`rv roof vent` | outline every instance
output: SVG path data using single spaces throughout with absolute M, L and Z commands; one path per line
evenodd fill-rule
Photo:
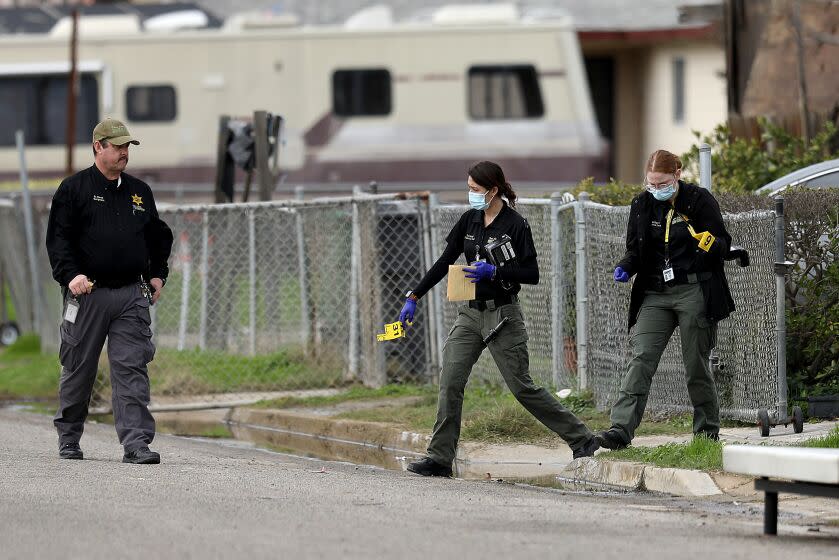
M 80 37 L 88 38 L 106 36 L 140 34 L 140 20 L 136 14 L 121 14 L 119 15 L 102 15 L 92 16 L 80 15 L 78 21 L 78 32 Z M 48 34 L 52 37 L 69 38 L 72 32 L 72 16 L 65 16 L 58 20 Z
M 446 5 L 436 10 L 432 16 L 432 22 L 437 25 L 471 25 L 504 24 L 513 23 L 519 21 L 519 12 L 516 4 L 482 4 L 462 5 Z
M 169 32 L 188 29 L 197 29 L 206 28 L 209 23 L 209 19 L 206 13 L 200 10 L 194 9 L 169 12 L 151 17 L 145 20 L 143 25 L 146 31 L 157 32 Z
M 393 25 L 393 13 L 390 6 L 379 4 L 362 9 L 351 16 L 345 21 L 344 26 L 347 29 L 363 29 L 389 27 Z
M 265 30 L 286 28 L 300 26 L 300 21 L 299 17 L 291 13 L 276 14 L 271 12 L 246 12 L 233 15 L 226 19 L 222 28 L 225 31 Z

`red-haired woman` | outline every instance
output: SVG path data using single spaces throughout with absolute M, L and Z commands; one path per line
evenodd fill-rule
M 735 309 L 723 267 L 723 258 L 729 250 L 731 238 L 724 225 L 718 203 L 709 191 L 680 180 L 682 165 L 678 157 L 664 149 L 651 153 L 646 166 L 645 190 L 632 201 L 626 237 L 626 253 L 614 270 L 614 281 L 626 282 L 634 275 L 629 312 L 629 328 L 635 327 L 631 340 L 633 354 L 617 400 L 611 411 L 611 428 L 596 435 L 600 445 L 610 449 L 620 449 L 630 443 L 643 415 L 652 379 L 664 350 L 675 328 L 679 327 L 689 395 L 694 409 L 693 433 L 718 439 L 719 423 L 719 400 L 709 363 L 710 353 L 716 343 L 716 324 Z

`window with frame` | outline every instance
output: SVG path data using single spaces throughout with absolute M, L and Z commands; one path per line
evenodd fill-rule
M 344 117 L 375 116 L 385 116 L 390 114 L 392 110 L 392 82 L 390 72 L 386 69 L 342 69 L 334 72 L 332 78 L 333 113 L 337 116 Z
M 0 77 L 0 146 L 15 146 L 15 131 L 23 130 L 26 144 L 31 146 L 62 145 L 67 142 L 67 112 L 68 78 L 66 74 L 59 75 L 34 75 L 4 76 Z M 93 74 L 80 74 L 79 79 L 79 94 L 77 99 L 74 143 L 89 143 L 93 129 L 99 120 L 99 107 L 98 86 L 96 78 Z
M 176 90 L 172 85 L 136 85 L 126 88 L 126 115 L 129 121 L 140 122 L 162 122 L 171 121 L 176 118 L 177 110 Z
M 470 118 L 477 120 L 528 119 L 544 117 L 544 105 L 538 79 L 538 73 L 533 65 L 495 65 L 493 66 L 472 66 L 468 72 L 468 106 Z

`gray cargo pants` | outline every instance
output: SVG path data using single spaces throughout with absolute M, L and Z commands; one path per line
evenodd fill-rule
M 460 434 L 462 410 L 465 388 L 473 366 L 486 346 L 482 340 L 505 316 L 510 320 L 488 344 L 492 356 L 505 382 L 517 400 L 538 420 L 561 437 L 574 449 L 584 445 L 593 435 L 583 422 L 563 406 L 545 389 L 536 385 L 529 374 L 528 337 L 520 305 L 514 302 L 497 308 L 492 304 L 484 311 L 464 306 L 459 307 L 457 318 L 444 346 L 443 363 L 440 379 L 437 417 L 431 441 L 427 449 L 428 456 L 439 464 L 449 465 L 453 463 Z
M 617 402 L 611 407 L 611 428 L 618 431 L 626 444 L 630 443 L 643 416 L 654 375 L 658 367 L 661 356 L 676 327 L 680 329 L 682 353 L 687 379 L 687 386 L 690 399 L 694 407 L 693 433 L 717 437 L 719 430 L 719 402 L 713 375 L 709 362 L 710 353 L 716 344 L 717 325 L 706 317 L 704 298 L 700 284 L 695 283 L 666 286 L 663 292 L 646 291 L 632 338 L 633 356 L 621 386 Z
M 111 372 L 112 402 L 115 426 L 120 442 L 128 452 L 151 444 L 155 434 L 155 422 L 148 408 L 150 393 L 147 365 L 154 357 L 155 349 L 151 338 L 149 301 L 143 295 L 138 283 L 116 289 L 97 288 L 91 293 L 77 297 L 80 305 L 75 324 L 62 319 L 59 357 L 62 367 L 59 390 L 59 408 L 54 419 L 59 438 L 59 446 L 65 443 L 78 443 L 82 435 L 97 372 L 98 362 L 107 336 L 108 344 L 107 349 Z

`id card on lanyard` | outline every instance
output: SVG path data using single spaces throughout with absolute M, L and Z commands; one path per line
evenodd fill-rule
M 663 273 L 664 282 L 672 281 L 675 277 L 674 270 L 670 264 L 669 253 L 669 236 L 671 223 L 675 210 L 671 207 L 666 217 L 664 248 L 665 259 Z

